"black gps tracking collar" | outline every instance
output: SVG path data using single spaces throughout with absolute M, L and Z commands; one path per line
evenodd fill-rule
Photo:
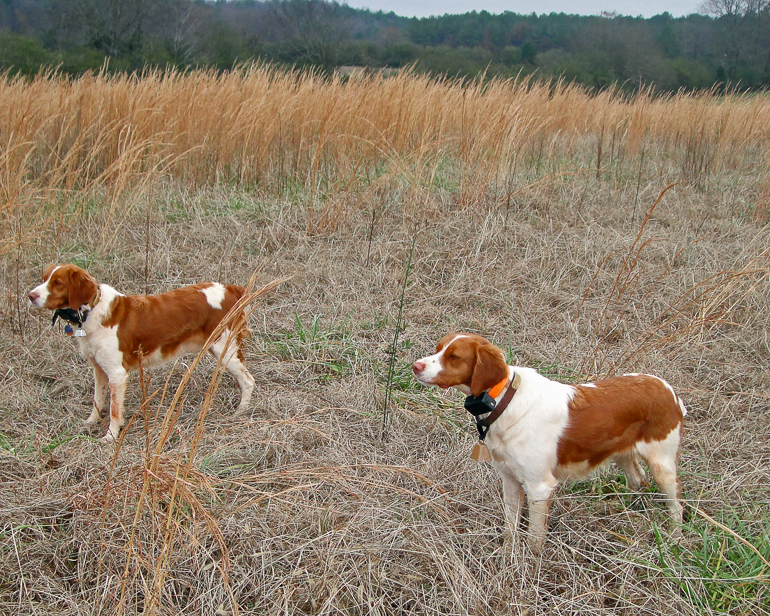
M 490 396 L 488 392 L 484 392 L 478 396 L 469 396 L 465 398 L 464 408 L 471 414 L 476 417 L 494 411 L 497 405 L 495 399 Z

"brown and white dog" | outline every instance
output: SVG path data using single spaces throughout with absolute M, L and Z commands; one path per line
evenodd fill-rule
M 48 266 L 43 275 L 43 283 L 31 290 L 27 296 L 35 306 L 52 310 L 70 310 L 76 321 L 82 321 L 79 337 L 80 350 L 90 361 L 94 370 L 95 388 L 92 411 L 85 424 L 93 425 L 101 420 L 108 388 L 110 393 L 110 420 L 107 432 L 101 441 L 110 442 L 115 440 L 123 423 L 124 399 L 129 371 L 161 364 L 187 353 L 198 353 L 222 319 L 245 292 L 243 287 L 210 282 L 188 286 L 157 295 L 123 295 L 109 285 L 99 284 L 85 271 L 74 264 Z M 244 365 L 241 347 L 249 332 L 244 317 L 235 321 L 234 335 L 227 328 L 209 349 L 235 378 L 240 386 L 241 397 L 238 413 L 247 408 L 254 388 L 254 379 Z
M 501 350 L 480 336 L 472 334 L 450 334 L 440 340 L 434 354 L 414 362 L 412 371 L 419 382 L 444 388 L 454 387 L 468 396 L 479 396 L 494 388 L 493 396 L 498 404 L 509 396 L 508 407 L 489 425 L 485 440 L 491 455 L 491 462 L 502 479 L 507 535 L 515 537 L 525 493 L 528 501 L 530 544 L 538 550 L 544 543 L 550 498 L 557 485 L 564 480 L 585 476 L 601 464 L 612 460 L 624 471 L 630 489 L 639 490 L 645 478 L 639 459 L 646 462 L 666 500 L 676 534 L 682 521 L 682 507 L 678 499 L 677 459 L 685 406 L 667 382 L 655 376 L 632 374 L 580 385 L 566 385 L 547 379 L 530 368 L 508 366 Z M 518 385 L 511 399 L 509 391 L 514 380 Z

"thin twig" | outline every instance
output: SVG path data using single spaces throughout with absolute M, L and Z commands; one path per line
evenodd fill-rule
M 385 387 L 385 398 L 384 402 L 381 435 L 382 440 L 386 437 L 389 415 L 389 411 L 396 358 L 398 351 L 398 342 L 401 330 L 401 326 L 405 294 L 411 269 L 413 255 L 416 243 L 417 233 L 415 232 L 413 238 L 406 265 L 405 271 L 399 303 L 399 308 L 397 317 L 392 345 L 390 349 L 390 353 L 388 369 Z

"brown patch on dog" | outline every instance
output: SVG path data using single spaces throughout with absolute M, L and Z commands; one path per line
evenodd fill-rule
M 117 326 L 119 349 L 123 356 L 123 364 L 126 370 L 136 368 L 143 357 L 159 351 L 163 358 L 172 357 L 184 343 L 202 345 L 237 301 L 245 294 L 245 288 L 235 285 L 224 285 L 225 292 L 220 309 L 212 309 L 203 290 L 210 287 L 211 282 L 189 286 L 156 295 L 117 296 L 112 302 L 111 314 L 102 322 L 105 327 Z M 234 321 L 233 328 L 239 328 L 235 338 L 238 344 L 248 335 L 244 318 Z M 168 327 L 169 323 L 180 324 L 180 327 Z M 238 357 L 243 358 L 239 348 Z
M 683 422 L 683 415 L 677 397 L 659 379 L 646 375 L 632 375 L 612 378 L 596 382 L 595 386 L 577 385 L 574 397 L 569 404 L 569 418 L 567 426 L 558 444 L 557 453 L 558 465 L 566 465 L 586 462 L 594 468 L 610 457 L 630 449 L 638 442 L 662 441 Z

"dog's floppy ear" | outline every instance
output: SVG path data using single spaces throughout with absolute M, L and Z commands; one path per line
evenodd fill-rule
M 69 296 L 68 299 L 69 307 L 76 310 L 91 300 L 97 294 L 97 285 L 94 279 L 85 271 L 77 267 L 70 272 Z
M 492 388 L 509 375 L 508 367 L 503 358 L 502 351 L 493 345 L 489 344 L 479 344 L 476 349 L 476 361 L 471 382 L 471 394 L 478 397 L 483 392 Z

